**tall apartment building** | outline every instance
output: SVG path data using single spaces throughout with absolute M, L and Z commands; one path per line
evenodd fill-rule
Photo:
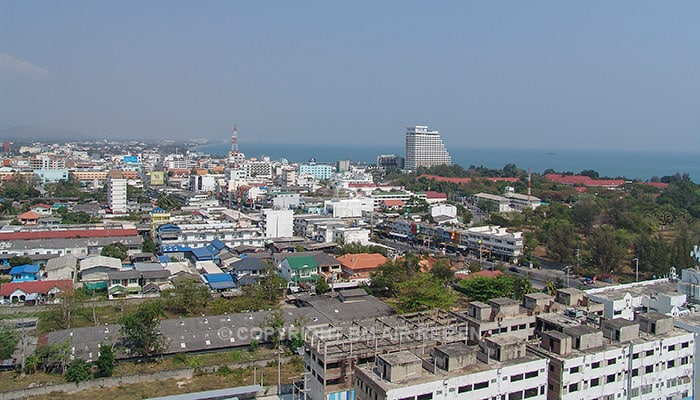
M 469 346 L 460 342 L 436 346 L 429 357 L 421 357 L 408 351 L 377 355 L 376 367 L 357 367 L 355 377 L 355 400 L 422 400 L 443 399 L 447 400 L 468 399 L 546 399 L 547 371 L 548 359 L 527 354 L 525 340 L 505 336 L 486 338 L 479 346 Z
M 415 126 L 406 128 L 406 146 L 405 169 L 414 170 L 418 167 L 429 167 L 439 165 L 451 165 L 451 157 L 448 152 L 441 139 L 438 131 L 432 131 L 428 130 L 428 126 Z
M 127 180 L 123 175 L 121 171 L 113 170 L 109 172 L 107 179 L 108 183 L 107 192 L 107 204 L 113 213 L 125 213 L 128 211 L 127 206 Z

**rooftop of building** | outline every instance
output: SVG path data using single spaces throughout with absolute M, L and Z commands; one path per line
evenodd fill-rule
M 657 279 L 655 280 L 643 281 L 609 287 L 605 287 L 586 290 L 586 294 L 590 297 L 603 299 L 611 301 L 623 300 L 628 294 L 633 297 L 643 297 L 641 296 L 653 297 L 658 294 L 680 295 L 677 291 L 678 282 L 667 279 Z

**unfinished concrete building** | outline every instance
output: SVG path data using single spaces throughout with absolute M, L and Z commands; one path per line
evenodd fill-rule
M 374 365 L 377 355 L 406 350 L 418 355 L 428 354 L 435 345 L 467 341 L 467 323 L 456 314 L 439 310 L 434 310 L 426 312 L 382 317 L 312 326 L 305 329 L 305 363 L 307 396 L 314 400 L 349 400 L 354 398 L 354 391 L 352 385 L 355 366 L 360 365 Z

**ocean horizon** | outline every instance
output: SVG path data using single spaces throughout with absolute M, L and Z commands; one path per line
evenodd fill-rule
M 584 170 L 596 170 L 601 177 L 624 178 L 646 181 L 652 178 L 687 173 L 694 182 L 700 183 L 700 152 L 643 151 L 625 150 L 581 150 L 559 149 L 448 148 L 454 164 L 458 164 L 466 168 L 472 166 L 500 169 L 509 164 L 514 164 L 519 168 L 525 170 L 530 169 L 535 173 L 542 173 L 549 168 L 559 172 L 569 172 L 578 173 Z M 350 160 L 354 163 L 375 164 L 378 155 L 393 154 L 404 157 L 404 148 L 400 146 L 326 145 L 311 145 L 246 143 L 239 145 L 239 150 L 249 157 L 261 158 L 268 155 L 272 160 L 285 159 L 292 163 L 301 163 L 313 158 L 318 163 L 334 163 L 339 160 Z M 224 142 L 195 147 L 191 150 L 215 156 L 225 156 L 230 149 L 230 145 Z

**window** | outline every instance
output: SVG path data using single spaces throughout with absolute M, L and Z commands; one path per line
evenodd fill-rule
M 638 359 L 640 355 L 640 353 L 634 353 L 632 357 L 632 359 Z
M 680 363 L 681 365 L 685 365 L 689 363 L 689 358 L 687 356 L 680 358 Z
M 518 375 L 513 375 L 510 377 L 510 381 L 513 382 L 514 382 L 518 381 L 523 380 L 524 376 L 523 374 L 516 374 Z
M 675 366 L 675 360 L 671 360 L 667 361 L 667 368 L 674 368 Z
M 607 360 L 607 365 L 612 365 L 616 364 L 616 359 L 614 358 L 612 358 Z
M 470 384 L 468 385 L 466 385 L 458 387 L 458 393 L 463 393 L 468 392 L 472 390 L 472 385 Z
M 610 383 L 615 382 L 615 374 L 611 374 L 606 376 L 606 383 Z
M 669 345 L 668 347 L 668 351 L 675 351 L 675 347 L 677 346 L 674 345 Z
M 569 373 L 573 374 L 574 373 L 578 373 L 580 368 L 578 367 L 580 366 L 574 366 L 576 367 L 571 367 L 569 371 Z
M 600 379 L 598 378 L 593 378 L 595 379 L 591 379 L 590 384 L 591 387 L 595 387 L 600 385 Z
M 431 392 L 432 393 L 421 394 L 417 396 L 417 400 L 431 400 L 433 397 L 433 393 Z
M 689 342 L 684 342 L 681 344 L 681 348 L 688 348 L 689 346 Z
M 650 357 L 648 356 L 652 356 L 654 355 L 654 351 L 653 349 L 651 350 L 646 351 L 645 356 Z
M 636 368 L 632 370 L 631 375 L 633 377 L 634 377 L 638 376 L 639 372 L 639 370 L 640 369 Z
M 654 366 L 652 365 L 650 365 L 645 367 L 645 373 L 648 374 L 653 373 L 654 371 Z
M 538 395 L 538 388 L 536 387 L 532 388 L 530 388 L 525 390 L 525 398 L 529 398 L 534 397 Z
M 570 384 L 568 388 L 569 393 L 578 391 L 578 383 L 572 383 L 574 384 Z
M 592 369 L 596 369 L 600 367 L 600 362 L 593 362 L 591 365 L 591 367 Z
M 525 379 L 530 379 L 538 376 L 539 374 L 539 373 L 536 369 L 535 371 L 527 372 L 525 374 Z
M 509 394 L 508 396 L 508 400 L 521 400 L 523 397 L 523 392 L 521 391 L 517 391 L 519 392 L 514 392 Z
M 482 381 L 484 382 L 475 383 L 473 387 L 475 391 L 476 390 L 487 388 L 489 386 L 489 382 L 487 381 Z

